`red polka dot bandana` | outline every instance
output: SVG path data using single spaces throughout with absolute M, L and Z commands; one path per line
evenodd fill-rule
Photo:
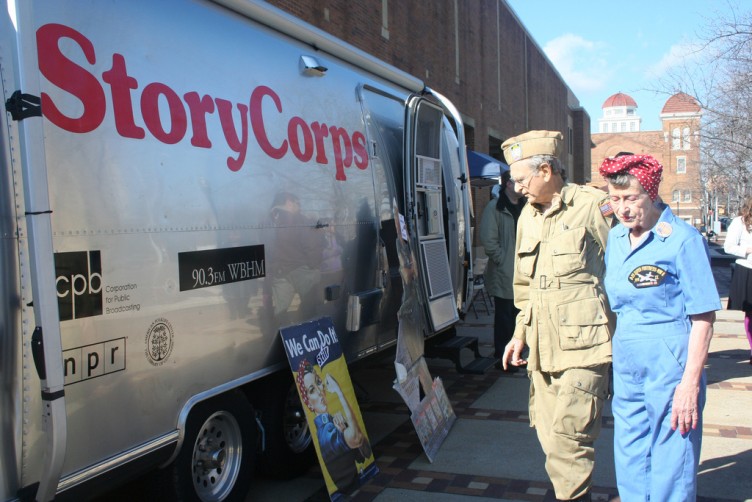
M 309 397 L 305 386 L 304 379 L 306 373 L 313 373 L 313 367 L 306 359 L 302 359 L 299 364 L 297 371 L 296 380 L 300 393 L 301 399 L 306 406 L 309 410 L 314 411 L 309 401 Z
M 660 183 L 663 167 L 656 159 L 649 155 L 624 155 L 622 156 L 605 158 L 599 169 L 600 175 L 604 177 L 615 174 L 626 173 L 635 176 L 642 187 L 649 195 L 654 202 L 658 196 L 658 188 Z

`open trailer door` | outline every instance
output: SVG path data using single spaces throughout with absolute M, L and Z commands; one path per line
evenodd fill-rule
M 405 149 L 405 186 L 407 218 L 412 238 L 415 242 L 420 271 L 420 282 L 428 318 L 434 331 L 439 331 L 459 321 L 459 308 L 450 267 L 446 220 L 448 214 L 444 189 L 455 190 L 445 185 L 442 165 L 450 161 L 447 149 L 442 147 L 445 139 L 445 128 L 444 111 L 433 102 L 419 96 L 413 96 L 408 103 Z
M 22 496 L 45 502 L 55 498 L 64 463 L 67 441 L 67 422 L 61 335 L 57 293 L 50 205 L 42 112 L 39 101 L 41 94 L 34 11 L 39 6 L 30 2 L 10 2 L 15 11 L 9 12 L 14 30 L 16 71 L 11 73 L 10 68 L 2 68 L 4 77 L 0 90 L 5 97 L 12 93 L 5 105 L 12 121 L 9 135 L 17 135 L 19 148 L 11 151 L 11 165 L 20 167 L 22 181 L 27 243 L 31 290 L 31 300 L 26 307 L 33 307 L 33 327 L 28 326 L 24 318 L 24 351 L 29 347 L 39 382 L 24 381 L 24 406 L 29 408 L 28 417 L 24 411 L 23 432 L 23 450 L 24 460 L 20 478 Z M 27 459 L 27 447 L 32 449 L 33 433 L 41 429 L 43 460 L 38 464 L 36 458 Z M 30 395 L 38 387 L 40 392 L 39 399 Z M 28 362 L 25 358 L 23 372 L 27 374 Z
M 471 228 L 471 211 L 472 203 L 469 166 L 465 148 L 464 126 L 459 112 L 450 101 L 440 94 L 427 87 L 426 91 L 434 97 L 441 104 L 445 111 L 442 148 L 442 167 L 444 187 L 445 211 L 445 229 L 448 246 L 449 260 L 458 308 L 465 314 L 470 307 L 474 293 L 474 282 L 472 266 L 473 260 L 472 254 L 473 238 Z

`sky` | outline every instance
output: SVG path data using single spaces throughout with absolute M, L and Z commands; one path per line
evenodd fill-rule
M 690 62 L 697 57 L 694 49 L 715 17 L 728 17 L 733 8 L 745 10 L 752 6 L 747 0 L 636 0 L 626 1 L 604 0 L 506 0 L 537 44 L 544 52 L 591 117 L 591 132 L 598 132 L 598 119 L 602 117 L 602 106 L 606 99 L 617 92 L 622 92 L 632 97 L 637 103 L 637 113 L 642 119 L 641 130 L 661 130 L 659 115 L 670 94 L 655 91 L 661 89 L 661 80 L 671 68 L 685 60 Z

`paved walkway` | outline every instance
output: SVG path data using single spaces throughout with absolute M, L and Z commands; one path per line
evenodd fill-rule
M 359 399 L 381 473 L 352 497 L 357 501 L 386 501 L 475 502 L 496 500 L 549 502 L 556 499 L 543 467 L 544 459 L 533 430 L 528 426 L 527 409 L 528 378 L 522 373 L 510 375 L 493 369 L 483 376 L 459 375 L 447 361 L 428 360 L 432 375 L 442 377 L 458 419 L 434 461 L 430 463 L 422 451 L 405 406 L 390 386 L 393 376 L 392 359 L 384 358 L 370 362 L 352 373 L 360 392 Z M 709 383 L 698 488 L 700 501 L 752 501 L 752 367 L 749 363 L 749 349 L 743 327 L 743 316 L 740 312 L 720 311 L 707 365 Z M 247 500 L 262 501 L 297 500 L 328 501 L 318 469 L 290 483 L 264 482 L 252 492 Z M 593 500 L 607 501 L 617 496 L 613 466 L 613 418 L 608 407 L 603 416 L 603 432 L 596 445 Z M 493 319 L 477 302 L 478 317 L 470 313 L 460 328 L 460 334 L 478 336 L 484 353 L 491 352 Z M 719 253 L 714 272 L 721 296 L 725 299 L 731 275 L 729 261 Z

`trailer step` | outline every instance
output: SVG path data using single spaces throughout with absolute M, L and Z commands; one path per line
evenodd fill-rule
M 480 354 L 478 340 L 476 337 L 466 336 L 454 336 L 434 345 L 427 345 L 425 348 L 425 356 L 431 358 L 437 358 L 448 359 L 454 362 L 457 372 L 464 374 L 482 374 L 499 361 L 494 357 L 485 357 Z M 461 359 L 461 352 L 465 349 L 473 351 L 475 358 L 467 364 L 463 365 Z
M 473 374 L 482 375 L 500 361 L 495 357 L 480 357 L 471 361 L 466 365 L 456 369 L 458 372 L 464 374 Z

